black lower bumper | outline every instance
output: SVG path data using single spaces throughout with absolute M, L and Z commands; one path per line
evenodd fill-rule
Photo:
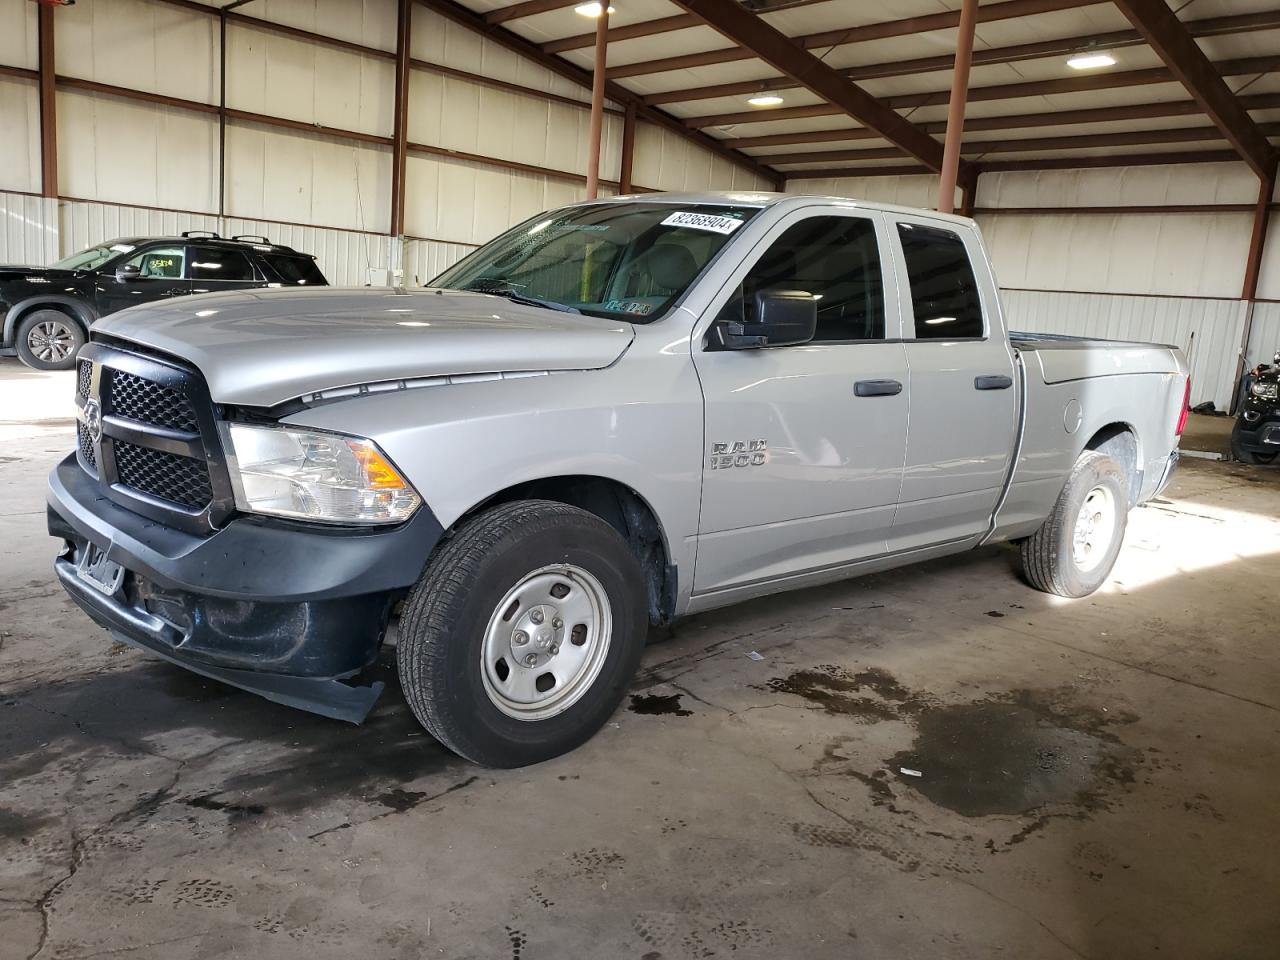
M 109 501 L 72 456 L 63 461 L 51 474 L 48 495 L 49 532 L 66 543 L 54 567 L 69 596 L 93 619 L 121 639 L 195 671 L 279 702 L 336 718 L 360 722 L 376 702 L 383 686 L 359 687 L 347 682 L 376 658 L 395 599 L 417 579 L 442 532 L 437 520 L 424 508 L 396 529 L 373 532 L 330 529 L 244 517 L 203 538 L 156 524 Z M 79 562 L 91 543 L 125 570 L 120 585 L 109 595 L 80 574 Z
M 1233 428 L 1231 440 L 1233 449 L 1256 454 L 1271 454 L 1280 453 L 1280 417 L 1260 418 L 1253 422 L 1246 422 L 1242 415 L 1237 419 Z

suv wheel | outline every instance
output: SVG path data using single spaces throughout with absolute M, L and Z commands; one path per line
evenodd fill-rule
M 437 551 L 403 607 L 397 655 L 400 681 L 409 705 L 423 726 L 449 749 L 477 763 L 497 767 L 517 767 L 561 755 L 589 739 L 616 709 L 638 664 L 649 628 L 642 569 L 618 531 L 594 515 L 563 503 L 531 500 L 502 504 L 464 523 Z
M 1101 453 L 1086 451 L 1077 461 L 1049 516 L 1038 530 L 1020 543 L 1023 572 L 1031 585 L 1045 592 L 1071 598 L 1079 598 L 1091 594 L 1105 582 L 1120 551 L 1127 523 L 1129 480 L 1123 469 L 1116 461 Z
M 65 370 L 74 367 L 77 352 L 84 345 L 86 337 L 79 323 L 60 311 L 53 309 L 40 309 L 32 312 L 20 321 L 17 330 L 16 345 L 18 356 L 27 365 L 38 370 Z

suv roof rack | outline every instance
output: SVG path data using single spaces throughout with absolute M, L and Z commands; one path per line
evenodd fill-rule
M 270 240 L 264 236 L 260 235 L 236 235 L 231 238 L 234 241 L 250 242 L 266 244 L 271 244 Z
M 202 230 L 188 230 L 181 233 L 182 238 L 205 237 L 215 239 L 221 239 L 220 235 L 214 231 Z

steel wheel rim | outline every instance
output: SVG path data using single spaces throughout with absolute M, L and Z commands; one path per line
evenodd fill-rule
M 1073 534 L 1073 559 L 1076 566 L 1083 572 L 1093 571 L 1100 565 L 1109 552 L 1115 533 L 1117 512 L 1114 495 L 1108 487 L 1097 485 L 1087 493 L 1078 513 Z
M 495 707 L 511 718 L 527 721 L 545 720 L 570 708 L 593 686 L 601 671 L 611 643 L 612 617 L 607 593 L 596 576 L 573 564 L 559 564 L 539 568 L 525 575 L 498 603 L 486 626 L 482 645 L 480 669 L 485 692 Z
M 33 326 L 27 337 L 28 347 L 36 358 L 43 362 L 53 363 L 60 362 L 70 357 L 73 351 L 75 339 L 69 326 L 58 321 L 41 321 Z

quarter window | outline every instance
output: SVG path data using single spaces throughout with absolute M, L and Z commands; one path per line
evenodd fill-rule
M 897 227 L 904 253 L 914 312 L 915 334 L 916 339 L 954 339 L 983 338 L 984 322 L 975 276 L 962 238 L 954 232 L 940 228 L 900 222 Z
M 253 268 L 247 257 L 241 252 L 210 247 L 193 247 L 190 268 L 190 275 L 193 280 L 206 281 L 234 281 L 245 282 L 254 280 Z
M 753 323 L 756 294 L 764 290 L 808 291 L 817 301 L 817 325 L 814 342 L 830 342 L 884 339 L 885 323 L 882 273 L 874 223 L 869 218 L 826 216 L 809 218 L 788 228 L 768 249 L 750 271 L 729 310 L 741 310 L 746 323 Z

